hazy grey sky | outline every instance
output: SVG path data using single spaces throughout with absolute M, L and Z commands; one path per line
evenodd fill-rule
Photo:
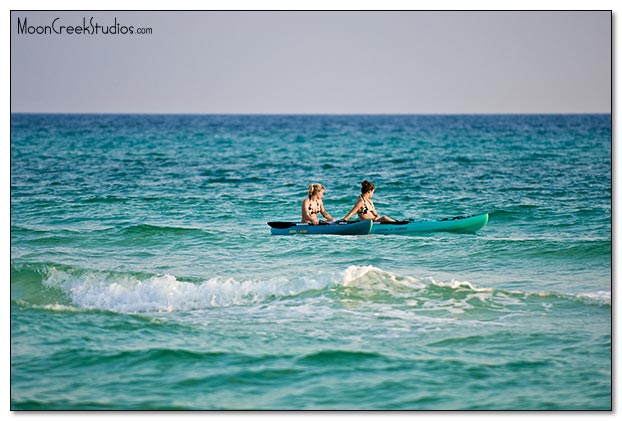
M 611 112 L 611 12 L 382 12 L 11 12 L 11 112 L 198 113 L 542 113 Z M 153 29 L 149 35 L 18 34 L 18 18 L 33 31 L 49 25 L 58 17 L 55 26 L 83 26 L 83 18 L 103 26 L 115 25 Z

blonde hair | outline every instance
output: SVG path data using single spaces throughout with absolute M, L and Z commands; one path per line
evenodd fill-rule
M 323 185 L 319 184 L 311 184 L 310 186 L 309 184 L 308 194 L 309 198 L 322 191 L 326 189 L 325 188 Z

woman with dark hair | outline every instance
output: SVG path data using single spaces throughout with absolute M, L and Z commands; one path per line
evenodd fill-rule
M 366 220 L 371 219 L 375 222 L 396 222 L 395 220 L 387 216 L 380 216 L 376 210 L 372 199 L 375 189 L 374 184 L 365 179 L 362 183 L 361 194 L 354 206 L 350 211 L 343 219 L 344 221 L 350 219 L 356 212 L 361 220 Z

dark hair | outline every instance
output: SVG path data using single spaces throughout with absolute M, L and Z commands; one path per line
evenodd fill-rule
M 367 180 L 364 180 L 362 183 L 361 193 L 364 194 L 370 191 L 375 190 L 375 185 Z

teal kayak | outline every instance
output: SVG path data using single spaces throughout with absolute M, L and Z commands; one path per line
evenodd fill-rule
M 421 221 L 408 220 L 386 223 L 374 223 L 370 234 L 402 234 L 425 233 L 442 232 L 465 233 L 472 234 L 483 228 L 487 224 L 489 217 L 489 213 L 479 215 L 465 216 L 435 220 L 419 220 Z
M 362 221 L 324 223 L 317 225 L 313 225 L 297 222 L 267 222 L 271 229 L 271 234 L 276 235 L 312 234 L 354 235 L 364 235 L 369 234 L 374 223 L 370 220 L 364 220 Z

